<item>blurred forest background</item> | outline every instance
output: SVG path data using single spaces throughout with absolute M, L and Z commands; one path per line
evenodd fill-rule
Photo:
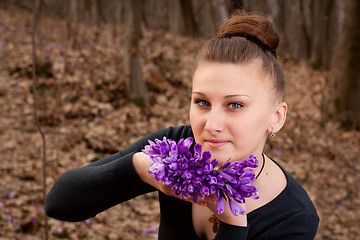
M 316 239 L 357 239 L 360 234 L 360 178 L 359 174 L 360 136 L 360 90 L 359 67 L 360 1 L 353 0 L 124 0 L 0 0 L 0 231 L 0 239 L 157 239 L 157 226 L 159 222 L 159 209 L 156 192 L 126 202 L 83 222 L 71 223 L 44 218 L 44 196 L 59 175 L 70 168 L 83 166 L 120 150 L 146 134 L 164 128 L 188 123 L 188 107 L 190 99 L 192 70 L 196 62 L 196 53 L 207 39 L 214 37 L 219 26 L 237 9 L 263 14 L 271 20 L 281 37 L 278 57 L 285 71 L 289 112 L 286 125 L 275 140 L 269 139 L 265 152 L 280 162 L 305 188 L 317 207 L 321 220 Z

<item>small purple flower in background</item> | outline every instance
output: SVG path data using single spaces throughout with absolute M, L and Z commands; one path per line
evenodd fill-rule
M 9 222 L 13 221 L 12 220 L 12 216 L 10 215 L 6 215 L 6 220 Z
M 100 121 L 100 116 L 97 116 L 93 119 L 97 122 Z
M 15 197 L 15 195 L 14 194 L 10 194 L 8 197 L 9 200 L 13 200 Z
M 1 209 L 4 205 L 4 203 L 2 202 L 0 202 L 0 207 Z
M 58 227 L 57 232 L 57 233 L 61 233 L 60 234 L 64 232 L 64 229 L 62 227 Z
M 18 39 L 20 42 L 26 42 L 26 38 L 23 36 L 19 36 Z
M 341 212 L 342 212 L 344 208 L 343 205 L 339 205 L 338 207 L 338 211 Z
M 91 91 L 89 90 L 87 90 L 86 93 L 87 96 L 91 96 Z
M 86 225 L 90 225 L 91 223 L 91 219 L 86 219 L 88 220 L 85 220 Z
M 43 213 L 43 209 L 40 205 L 37 209 L 37 211 L 40 215 L 41 214 Z
M 31 220 L 31 224 L 34 225 L 36 225 L 37 221 L 35 218 L 32 218 Z
M 50 57 L 51 56 L 51 52 L 47 50 L 45 52 L 45 57 Z
M 148 228 L 143 228 L 143 230 L 142 230 L 144 235 L 146 236 L 149 232 Z
M 149 109 L 145 109 L 144 112 L 145 115 L 148 116 L 152 113 L 151 112 Z
M 216 210 L 220 215 L 225 209 L 225 201 L 229 201 L 230 210 L 236 216 L 239 214 L 245 215 L 245 210 L 237 203 L 244 203 L 246 198 L 250 198 L 258 199 L 258 189 L 251 185 L 256 179 L 253 170 L 248 168 L 254 168 L 258 167 L 258 162 L 255 156 L 251 155 L 244 160 L 232 162 L 228 161 L 218 168 L 217 167 L 218 163 L 217 159 L 210 161 L 211 157 L 211 152 L 207 150 L 203 152 L 200 144 L 195 144 L 194 149 L 194 154 L 190 153 L 190 148 L 193 142 L 193 138 L 181 139 L 177 143 L 173 140 L 164 137 L 163 140 L 155 139 L 155 142 L 150 140 L 148 145 L 142 151 L 148 155 L 153 162 L 147 173 L 154 174 L 154 179 L 162 182 L 167 186 L 175 190 L 175 194 L 186 199 L 192 197 L 193 201 L 197 203 L 198 197 L 203 199 L 213 193 L 217 199 Z
M 278 149 L 275 153 L 277 157 L 278 156 L 282 155 L 282 152 L 279 150 Z
M 158 227 L 156 225 L 152 225 L 154 226 L 150 226 L 152 227 L 150 228 L 152 232 L 156 232 Z

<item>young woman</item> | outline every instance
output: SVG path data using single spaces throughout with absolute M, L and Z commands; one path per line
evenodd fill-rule
M 159 231 L 159 239 L 290 239 L 314 239 L 319 221 L 317 213 L 305 190 L 298 184 L 294 178 L 277 163 L 263 153 L 264 145 L 269 134 L 273 136 L 283 127 L 286 117 L 287 105 L 284 101 L 285 90 L 284 77 L 276 56 L 276 49 L 280 40 L 269 21 L 260 16 L 242 15 L 235 15 L 221 26 L 217 38 L 207 42 L 199 54 L 198 64 L 193 77 L 192 97 L 190 111 L 190 126 L 171 127 L 146 136 L 124 150 L 84 167 L 70 170 L 59 177 L 48 194 L 46 204 L 46 211 L 49 216 L 63 221 L 83 221 L 115 205 L 140 195 L 153 191 L 159 191 L 161 217 Z M 212 195 L 195 203 L 190 199 L 182 200 L 175 196 L 174 191 L 159 181 L 147 172 L 152 161 L 141 151 L 149 140 L 160 139 L 165 137 L 177 141 L 182 138 L 193 137 L 204 149 L 212 151 L 212 158 L 219 159 L 219 166 L 228 159 L 241 160 L 252 154 L 259 160 L 259 165 L 254 171 L 257 178 L 253 185 L 259 189 L 259 199 L 248 199 L 242 206 L 248 214 L 234 216 L 227 206 L 222 214 L 216 214 L 215 204 L 216 200 Z M 213 224 L 207 220 L 211 218 L 220 220 L 217 232 L 213 232 Z

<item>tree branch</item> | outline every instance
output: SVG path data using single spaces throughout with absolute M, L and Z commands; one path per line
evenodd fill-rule
M 33 81 L 32 87 L 33 93 L 33 99 L 34 117 L 34 121 L 37 128 L 42 138 L 43 146 L 43 162 L 42 160 L 43 166 L 43 199 L 45 203 L 46 191 L 46 140 L 45 135 L 41 127 L 38 116 L 38 107 L 36 99 L 37 80 L 36 71 L 37 62 L 36 53 L 35 41 L 37 28 L 37 23 L 39 18 L 39 14 L 41 5 L 41 0 L 35 0 L 34 3 L 33 25 L 32 38 L 32 47 L 33 69 L 33 75 L 32 73 Z M 45 239 L 47 240 L 48 238 L 48 220 L 46 215 L 44 211 L 45 231 Z

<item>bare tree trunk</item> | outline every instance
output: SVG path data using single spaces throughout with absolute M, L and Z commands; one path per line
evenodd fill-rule
M 115 11 L 114 18 L 115 22 L 113 24 L 113 29 L 112 36 L 115 41 L 118 36 L 120 34 L 118 34 L 120 27 L 121 23 L 122 11 L 122 2 L 118 1 L 115 1 L 114 4 L 115 4 L 114 11 Z
M 346 0 L 345 17 L 343 29 L 334 57 L 332 69 L 332 75 L 334 78 L 334 87 L 333 85 L 335 111 L 334 115 L 336 119 L 340 121 L 345 128 L 355 128 L 360 129 L 360 78 L 358 72 L 360 68 L 360 14 L 359 16 L 360 8 L 360 1 L 356 0 Z
M 34 120 L 36 126 L 42 138 L 43 144 L 43 158 L 42 162 L 43 174 L 43 200 L 45 204 L 46 192 L 47 192 L 46 187 L 46 162 L 47 164 L 46 155 L 46 140 L 45 135 L 41 127 L 39 120 L 38 114 L 37 95 L 37 78 L 36 74 L 37 60 L 36 48 L 35 43 L 35 39 L 37 28 L 37 23 L 39 19 L 40 12 L 42 1 L 38 0 L 35 0 L 34 3 L 33 24 L 32 35 L 32 49 L 33 67 L 33 71 L 32 75 L 33 79 L 32 89 L 33 93 Z M 45 230 L 45 239 L 47 240 L 48 238 L 48 219 L 45 213 L 44 212 Z
M 174 34 L 178 34 L 184 31 L 184 19 L 182 18 L 182 14 L 180 4 L 180 0 L 171 0 L 173 1 L 169 1 L 169 31 Z
M 313 30 L 311 35 L 312 37 L 312 45 L 311 50 L 312 48 L 310 59 L 311 64 L 315 67 L 318 68 L 324 65 L 324 61 L 327 44 L 326 44 L 329 26 L 329 18 L 331 14 L 334 4 L 334 0 L 318 0 L 313 3 L 312 15 L 311 17 L 313 21 Z
M 139 41 L 141 37 L 141 4 L 140 0 L 126 0 L 126 15 L 127 13 L 126 22 L 125 47 L 124 59 L 125 75 L 125 85 L 128 97 L 140 106 L 144 106 L 148 101 L 148 97 L 147 90 L 146 86 L 142 77 L 142 72 L 140 63 L 139 48 Z
M 198 36 L 199 34 L 199 29 L 194 17 L 193 9 L 191 0 L 180 0 L 181 8 L 184 21 L 185 25 L 184 33 L 189 36 Z
M 68 8 L 67 19 L 67 36 L 68 44 L 67 44 L 69 48 L 74 48 L 77 42 L 78 14 L 78 7 L 77 0 L 68 0 L 67 3 Z

